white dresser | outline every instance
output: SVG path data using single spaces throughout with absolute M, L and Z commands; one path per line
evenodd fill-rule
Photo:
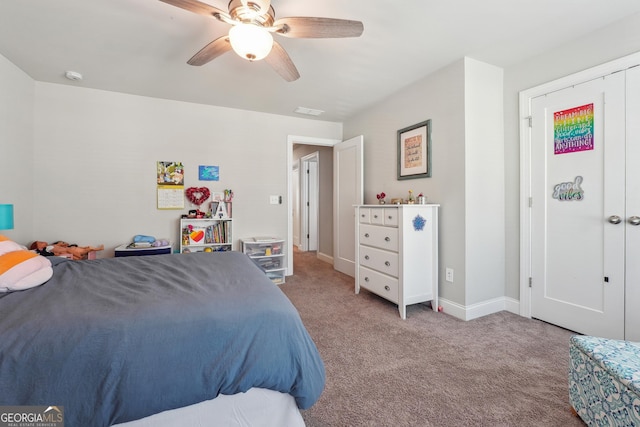
M 423 205 L 356 205 L 356 267 L 355 290 L 356 295 L 363 288 L 397 304 L 402 319 L 406 319 L 406 305 L 430 301 L 434 312 L 438 309 L 438 205 L 433 204 Z

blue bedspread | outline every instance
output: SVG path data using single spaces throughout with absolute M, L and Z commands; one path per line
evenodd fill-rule
M 324 389 L 325 373 L 322 361 L 296 310 L 284 294 L 243 254 L 235 252 L 116 258 L 62 262 L 54 267 L 54 277 L 45 285 L 0 297 L 0 405 L 64 405 L 66 427 L 106 426 L 138 419 L 152 414 L 214 398 L 219 394 L 236 394 L 257 386 L 294 395 L 299 408 L 306 409 L 315 403 Z

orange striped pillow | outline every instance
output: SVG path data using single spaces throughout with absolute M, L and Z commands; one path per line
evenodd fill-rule
M 46 258 L 28 250 L 4 236 L 0 235 L 0 292 L 6 292 L 26 289 L 40 285 L 50 279 L 53 273 L 51 262 Z

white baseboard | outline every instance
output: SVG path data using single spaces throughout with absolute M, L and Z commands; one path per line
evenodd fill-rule
M 332 265 L 333 265 L 333 257 L 329 255 L 319 252 L 317 254 L 317 258 L 322 261 L 326 262 Z
M 462 320 L 466 321 L 502 311 L 508 311 L 519 315 L 519 301 L 508 297 L 501 297 L 467 306 L 464 306 L 454 302 L 447 300 L 443 298 L 439 298 L 439 305 L 443 307 L 443 312 L 444 312 Z

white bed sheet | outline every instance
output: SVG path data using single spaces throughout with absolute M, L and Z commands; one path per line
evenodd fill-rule
M 115 425 L 112 427 L 209 427 L 214 426 L 237 427 L 304 427 L 305 423 L 292 396 L 288 394 L 260 388 L 253 388 L 244 393 L 240 393 L 233 395 L 221 395 L 214 399 L 189 406 L 152 415 L 142 419 Z

